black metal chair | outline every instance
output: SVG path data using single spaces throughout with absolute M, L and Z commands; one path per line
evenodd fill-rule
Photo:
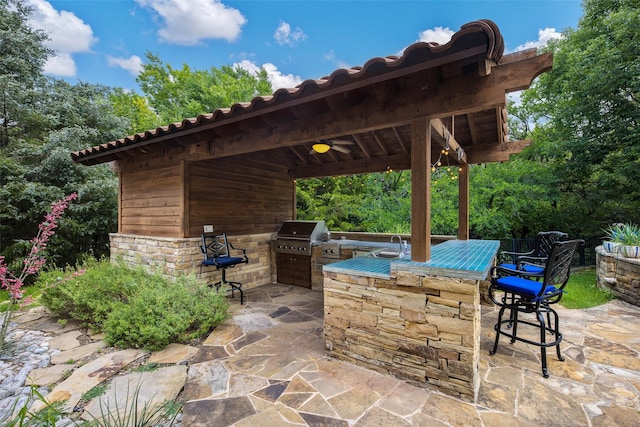
M 494 327 L 496 334 L 494 346 L 490 352 L 491 356 L 497 352 L 500 335 L 504 335 L 510 338 L 512 343 L 519 341 L 541 347 L 542 374 L 546 379 L 549 375 L 547 367 L 546 348 L 555 346 L 559 360 L 563 361 L 559 345 L 562 339 L 562 335 L 559 330 L 559 318 L 557 312 L 550 306 L 560 301 L 569 278 L 572 260 L 574 254 L 578 246 L 584 244 L 584 240 L 556 241 L 552 247 L 544 267 L 543 281 L 532 280 L 527 273 L 517 269 L 511 269 L 499 266 L 494 267 L 492 274 L 492 280 L 489 289 L 489 298 L 500 307 L 497 322 Z M 528 325 L 539 329 L 539 340 L 529 339 L 518 335 L 518 328 L 520 324 Z M 520 318 L 522 313 L 527 314 L 535 313 L 538 323 Z M 505 332 L 501 326 L 506 323 L 513 327 Z M 503 320 L 504 311 L 510 310 L 509 319 Z M 547 333 L 553 335 L 553 341 L 547 342 Z
M 544 272 L 544 266 L 554 243 L 568 238 L 568 234 L 560 231 L 544 231 L 537 234 L 535 246 L 533 250 L 526 252 L 501 251 L 500 256 L 501 261 L 499 265 L 505 268 L 515 270 L 520 270 L 530 274 L 530 277 L 541 277 Z
M 222 269 L 222 276 L 220 281 L 208 285 L 219 290 L 222 286 L 228 286 L 231 290 L 231 296 L 234 297 L 235 290 L 240 293 L 240 301 L 242 306 L 244 298 L 242 288 L 242 283 L 233 281 L 226 281 L 226 269 L 234 267 L 239 264 L 248 263 L 248 258 L 246 254 L 246 249 L 237 249 L 228 241 L 226 233 L 203 233 L 201 248 L 204 258 L 200 266 L 200 274 L 204 266 L 215 266 L 218 270 Z M 242 252 L 242 256 L 231 256 L 231 250 Z

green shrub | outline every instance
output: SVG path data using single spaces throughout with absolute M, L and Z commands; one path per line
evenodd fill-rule
M 104 325 L 107 343 L 121 347 L 138 348 L 158 350 L 173 342 L 182 342 L 202 336 L 226 319 L 228 307 L 224 293 L 219 293 L 203 285 L 196 283 L 195 278 L 186 278 L 162 287 L 156 286 L 146 286 L 144 291 L 139 292 L 127 303 L 119 303 L 110 314 Z
M 194 276 L 183 277 L 176 280 L 170 280 L 159 275 L 146 273 L 140 268 L 133 269 L 104 260 L 98 261 L 85 261 L 83 267 L 52 270 L 40 275 L 39 281 L 44 289 L 41 299 L 44 305 L 56 316 L 74 319 L 96 331 L 104 331 L 109 344 L 127 348 L 143 348 L 157 350 L 172 342 L 180 342 L 201 337 L 209 332 L 228 317 L 228 304 L 223 293 L 218 293 L 197 281 Z
M 44 283 L 45 287 L 41 299 L 43 303 L 54 315 L 64 318 L 70 318 L 80 321 L 82 325 L 89 327 L 96 331 L 103 331 L 103 325 L 107 317 L 117 303 L 126 303 L 136 292 L 142 284 L 147 284 L 151 277 L 139 269 L 130 269 L 122 265 L 111 264 L 108 260 L 86 260 L 82 267 L 75 268 L 58 269 L 46 272 L 40 275 L 37 283 Z

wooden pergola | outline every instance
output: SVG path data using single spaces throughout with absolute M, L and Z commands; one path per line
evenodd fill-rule
M 551 53 L 539 55 L 533 49 L 503 56 L 504 42 L 497 26 L 492 21 L 482 20 L 465 24 L 447 44 L 417 43 L 410 46 L 398 57 L 373 58 L 361 67 L 337 70 L 329 76 L 316 80 L 308 80 L 291 89 L 279 89 L 271 96 L 261 97 L 177 123 L 72 153 L 74 161 L 87 165 L 109 162 L 133 164 L 141 171 L 148 159 L 161 157 L 179 165 L 181 196 L 183 200 L 181 218 L 174 234 L 189 238 L 200 225 L 191 211 L 194 181 L 189 179 L 189 167 L 197 162 L 221 159 L 238 164 L 249 162 L 285 171 L 291 179 L 412 169 L 412 260 L 422 262 L 430 259 L 430 194 L 432 161 L 447 147 L 449 163 L 459 165 L 459 239 L 468 239 L 469 195 L 469 165 L 505 161 L 528 145 L 530 141 L 509 141 L 507 131 L 506 93 L 528 88 L 535 77 L 552 67 Z M 333 150 L 323 154 L 313 153 L 311 147 L 314 142 L 333 139 L 351 141 L 348 154 Z M 290 202 L 295 211 L 295 196 Z M 125 211 L 121 205 L 121 221 Z

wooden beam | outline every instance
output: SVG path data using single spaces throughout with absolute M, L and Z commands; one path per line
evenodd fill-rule
M 431 203 L 430 198 L 431 176 L 431 149 L 430 145 L 432 128 L 434 128 L 427 117 L 411 121 L 411 153 L 412 189 L 411 220 L 412 224 L 411 233 L 412 250 L 411 259 L 416 262 L 427 262 L 430 258 L 431 231 L 430 222 L 430 211 Z
M 354 134 L 352 136 L 353 138 L 356 142 L 358 146 L 362 151 L 366 158 L 371 158 L 371 155 L 366 145 L 358 135 Z
M 407 170 L 411 168 L 411 159 L 409 155 L 401 154 L 382 158 L 370 159 L 344 160 L 337 162 L 332 162 L 310 165 L 304 165 L 293 168 L 291 172 L 295 178 L 305 178 L 329 176 L 335 176 L 350 175 L 360 173 L 365 173 L 382 172 L 390 168 L 394 170 Z
M 459 166 L 458 199 L 459 197 L 458 210 L 458 240 L 469 240 L 469 164 L 465 164 Z
M 517 141 L 513 141 L 493 144 L 483 144 L 471 147 L 467 147 L 466 151 L 469 164 L 476 164 L 497 162 L 508 161 L 510 156 L 521 152 L 525 148 L 531 144 L 532 140 L 521 140 Z
M 404 153 L 408 153 L 407 146 L 406 142 L 403 137 L 400 133 L 397 127 L 392 127 L 393 131 L 395 135 L 400 146 Z
M 466 154 L 464 150 L 445 126 L 441 119 L 433 119 L 431 122 L 432 129 L 440 138 L 435 139 L 443 148 L 451 151 L 457 154 L 451 156 L 460 164 L 466 164 L 467 162 Z
M 299 153 L 298 151 L 298 147 L 289 146 L 289 148 L 297 157 L 299 159 L 305 164 L 309 163 L 308 162 L 307 159 L 308 156 L 304 156 Z M 305 147 L 303 146 L 302 148 L 304 149 Z
M 385 155 L 388 155 L 388 151 L 385 146 L 383 142 L 378 136 L 375 131 L 371 131 L 371 133 L 374 139 L 377 143 L 381 150 Z

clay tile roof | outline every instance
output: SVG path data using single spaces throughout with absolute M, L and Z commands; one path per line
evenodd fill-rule
M 376 57 L 369 60 L 362 66 L 355 66 L 348 69 L 337 69 L 328 76 L 317 79 L 307 79 L 294 88 L 282 88 L 275 91 L 272 95 L 256 97 L 249 102 L 237 102 L 229 108 L 221 108 L 209 113 L 202 114 L 194 118 L 188 118 L 181 121 L 72 153 L 73 161 L 82 162 L 85 157 L 105 154 L 111 150 L 128 146 L 134 147 L 138 143 L 170 134 L 176 134 L 198 126 L 207 125 L 250 114 L 258 114 L 263 110 L 276 107 L 286 108 L 287 103 L 297 101 L 312 95 L 322 95 L 324 91 L 337 89 L 344 85 L 348 85 L 360 82 L 364 83 L 369 79 L 380 77 L 395 70 L 417 66 L 437 60 L 452 52 L 461 51 L 474 47 L 469 45 L 471 37 L 476 43 L 480 34 L 486 51 L 486 59 L 499 63 L 504 50 L 504 41 L 496 24 L 489 20 L 480 20 L 465 24 L 454 34 L 449 42 L 445 44 L 418 42 L 407 47 L 401 56 Z

